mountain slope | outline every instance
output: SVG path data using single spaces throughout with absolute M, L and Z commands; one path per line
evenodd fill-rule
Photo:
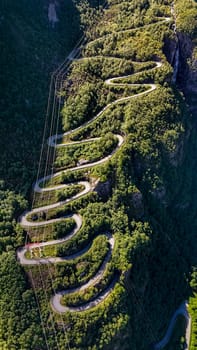
M 3 347 L 18 349 L 62 349 L 69 348 L 74 350 L 119 349 L 123 350 L 152 348 L 164 334 L 175 308 L 191 294 L 188 283 L 192 267 L 196 262 L 196 246 L 194 242 L 196 227 L 196 189 L 195 168 L 196 139 L 195 118 L 189 113 L 195 109 L 195 99 L 190 100 L 185 90 L 186 101 L 181 91 L 183 59 L 176 75 L 176 86 L 173 71 L 176 64 L 178 41 L 180 39 L 181 57 L 186 53 L 181 41 L 183 31 L 188 27 L 181 18 L 182 1 L 178 0 L 171 7 L 171 1 L 150 2 L 146 0 L 134 1 L 109 0 L 106 10 L 91 8 L 86 0 L 79 3 L 78 9 L 88 42 L 72 53 L 80 58 L 72 62 L 66 79 L 58 83 L 58 91 L 54 98 L 61 108 L 61 132 L 66 134 L 52 136 L 48 143 L 55 155 L 54 161 L 43 156 L 47 171 L 42 171 L 40 176 L 56 173 L 35 183 L 34 212 L 25 213 L 20 219 L 23 227 L 12 220 L 27 206 L 22 197 L 2 189 L 2 249 L 9 252 L 3 254 L 0 275 L 2 295 L 2 303 L 0 337 Z M 10 163 L 16 168 L 5 180 L 13 186 L 19 176 L 19 189 L 27 190 L 32 180 L 31 163 L 21 172 L 21 159 L 15 146 L 17 162 Z M 55 28 L 42 29 L 41 33 L 45 37 L 47 30 L 54 35 L 54 44 L 62 49 L 62 33 L 55 24 Z M 28 146 L 27 155 L 24 149 L 24 160 L 39 149 L 34 145 L 34 138 L 24 139 Z M 20 40 L 13 45 L 21 48 L 27 41 L 21 33 Z M 35 118 L 31 132 L 38 137 L 36 126 L 39 121 Z M 192 32 L 187 32 L 195 47 L 195 31 L 192 26 Z M 45 21 L 47 21 L 47 4 L 38 2 L 36 6 L 45 5 Z M 13 246 L 19 260 L 16 266 L 13 257 Z M 30 2 L 30 8 L 23 8 L 25 13 L 32 13 L 33 6 Z M 38 302 L 42 325 L 39 324 L 39 314 L 34 301 Z M 42 41 L 40 62 L 45 58 Z M 16 80 L 24 88 L 24 81 L 20 82 L 17 69 Z M 10 128 L 12 132 L 19 124 L 12 122 Z M 24 246 L 25 233 L 28 232 L 28 245 Z M 24 267 L 20 254 L 25 254 L 26 263 Z M 51 66 L 56 61 L 51 49 Z M 64 313 L 59 312 L 59 301 L 63 306 Z M 179 20 L 174 16 L 179 5 Z M 9 18 L 8 33 L 12 33 Z M 177 349 L 182 347 L 178 338 Z M 12 206 L 8 216 L 6 208 Z M 54 295 L 59 298 L 54 305 Z M 43 264 L 36 264 L 40 257 Z M 97 1 L 92 1 L 91 5 L 98 5 Z M 32 287 L 35 291 L 36 301 L 33 296 Z M 27 121 L 25 125 L 29 128 L 31 124 Z M 57 140 L 59 147 L 53 148 Z M 12 150 L 8 143 L 8 154 Z M 33 50 L 38 48 L 34 41 Z M 185 102 L 191 103 L 190 110 Z M 7 136 L 4 127 L 3 137 Z M 175 31 L 175 23 L 179 31 Z

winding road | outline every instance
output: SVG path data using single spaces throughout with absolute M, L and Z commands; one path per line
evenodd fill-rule
M 110 248 L 110 250 L 103 262 L 99 270 L 96 275 L 85 284 L 77 288 L 74 288 L 69 290 L 65 290 L 57 293 L 53 296 L 51 300 L 51 304 L 54 310 L 60 312 L 58 313 L 63 313 L 69 310 L 70 312 L 77 311 L 86 310 L 90 308 L 94 305 L 96 305 L 97 301 L 96 299 L 91 302 L 88 303 L 78 307 L 68 307 L 61 305 L 61 299 L 63 295 L 65 295 L 83 291 L 87 289 L 88 287 L 93 286 L 101 280 L 104 272 L 106 268 L 106 264 L 110 261 L 113 248 L 114 248 L 115 241 L 113 237 L 109 234 L 106 234 L 109 240 Z M 104 299 L 110 292 L 114 283 L 112 282 L 110 286 L 104 292 L 100 294 L 99 299 L 100 301 Z
M 190 341 L 191 329 L 191 318 L 188 312 L 188 307 L 187 302 L 185 302 L 180 305 L 180 306 L 175 312 L 172 317 L 165 335 L 161 341 L 156 344 L 155 343 L 154 350 L 160 350 L 164 348 L 169 342 L 177 320 L 177 318 L 180 314 L 181 315 L 185 318 L 186 322 L 186 332 L 185 336 L 186 340 L 186 345 L 185 350 L 189 350 Z
M 107 263 L 110 261 L 115 242 L 113 237 L 109 233 L 105 233 L 108 239 L 110 245 L 110 249 L 98 271 L 95 276 L 91 278 L 88 282 L 81 286 L 76 288 L 57 292 L 51 299 L 51 306 L 55 312 L 60 313 L 79 311 L 84 311 L 95 306 L 105 299 L 112 291 L 117 280 L 116 277 L 110 285 L 92 300 L 80 306 L 73 307 L 63 306 L 61 302 L 62 295 L 83 291 L 96 283 L 102 279 Z M 50 136 L 47 142 L 50 147 L 65 147 L 76 144 L 80 144 L 90 142 L 99 141 L 99 137 L 73 142 L 58 143 L 63 137 L 68 136 L 90 124 L 101 116 L 107 109 L 113 105 L 127 101 L 144 95 L 152 92 L 157 88 L 157 84 L 141 84 L 121 83 L 116 81 L 118 80 L 128 78 L 135 74 L 123 76 L 105 80 L 105 85 L 113 85 L 130 87 L 143 85 L 146 89 L 145 91 L 126 97 L 122 97 L 107 105 L 93 118 L 75 129 L 62 134 Z M 32 252 L 33 249 L 60 244 L 69 240 L 79 231 L 82 225 L 82 218 L 76 213 L 68 217 L 75 219 L 76 225 L 74 230 L 64 238 L 44 242 L 29 244 L 17 250 L 17 257 L 20 264 L 24 265 L 53 264 L 62 262 L 66 260 L 74 259 L 86 253 L 90 247 L 90 245 L 73 255 L 61 258 L 59 257 L 41 258 L 27 258 L 25 254 L 29 251 Z M 30 227 L 39 227 L 61 221 L 65 216 L 60 218 L 39 222 L 28 220 L 29 217 L 40 212 L 46 212 L 70 202 L 94 190 L 95 184 L 93 185 L 86 180 L 73 183 L 82 185 L 84 189 L 72 197 L 63 201 L 43 206 L 32 210 L 28 212 L 23 213 L 19 219 L 21 226 L 27 229 Z M 125 136 L 117 134 L 115 136 L 118 140 L 117 146 L 112 153 L 100 160 L 94 162 L 76 166 L 39 179 L 34 186 L 34 191 L 38 193 L 53 191 L 68 187 L 73 184 L 63 184 L 42 188 L 41 185 L 67 172 L 88 168 L 100 165 L 108 161 L 120 149 L 124 142 Z M 77 49 L 69 56 L 69 60 L 76 60 L 74 56 L 79 54 Z M 150 69 L 157 69 L 162 66 L 162 62 L 155 62 L 155 67 Z M 89 57 L 87 58 L 79 58 L 78 60 L 92 59 Z M 165 18 L 160 21 L 169 21 L 169 18 Z M 126 30 L 127 33 L 132 30 Z

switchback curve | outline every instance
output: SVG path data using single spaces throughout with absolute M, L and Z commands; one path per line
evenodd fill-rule
M 190 341 L 191 329 L 191 318 L 188 312 L 188 306 L 186 300 L 185 302 L 181 304 L 177 310 L 176 310 L 171 319 L 167 330 L 166 333 L 162 339 L 158 343 L 154 345 L 154 350 L 160 350 L 164 348 L 169 342 L 172 335 L 173 330 L 175 326 L 176 321 L 178 316 L 181 315 L 185 318 L 186 322 L 186 345 L 185 350 L 189 350 Z

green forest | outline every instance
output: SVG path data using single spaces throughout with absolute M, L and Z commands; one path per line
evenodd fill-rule
M 57 1 L 33 0 L 16 2 L 0 0 L 1 16 L 1 69 L 0 188 L 0 350 L 131 350 L 152 350 L 164 336 L 173 313 L 186 299 L 189 304 L 188 310 L 192 321 L 190 349 L 196 349 L 197 248 L 196 241 L 197 180 L 196 175 L 197 128 L 196 119 L 196 33 L 197 1 L 167 0 L 110 0 L 106 2 L 94 0 L 78 0 Z M 184 350 L 186 322 L 181 315 L 176 321 L 172 335 L 163 350 Z M 55 21 L 50 22 L 49 14 L 55 9 Z M 175 81 L 174 76 L 177 56 L 179 63 Z

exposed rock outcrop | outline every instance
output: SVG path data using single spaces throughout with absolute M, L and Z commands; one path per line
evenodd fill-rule
M 144 215 L 144 208 L 143 197 L 141 193 L 142 192 L 135 192 L 134 194 L 133 192 L 131 204 L 133 215 L 137 220 L 142 218 Z
M 189 94 L 194 93 L 192 94 L 197 94 L 197 55 L 195 52 L 195 46 L 190 37 L 187 35 L 183 33 L 178 33 L 178 35 L 180 46 L 180 64 L 178 77 L 178 81 L 182 89 L 186 95 Z
M 50 1 L 48 8 L 48 19 L 52 27 L 54 28 L 55 25 L 59 20 L 57 16 L 56 7 L 58 3 L 56 2 L 58 1 Z
M 96 186 L 95 189 L 95 190 L 101 197 L 106 198 L 111 194 L 111 184 L 110 180 L 105 181 L 107 182 L 101 182 L 99 181 Z

